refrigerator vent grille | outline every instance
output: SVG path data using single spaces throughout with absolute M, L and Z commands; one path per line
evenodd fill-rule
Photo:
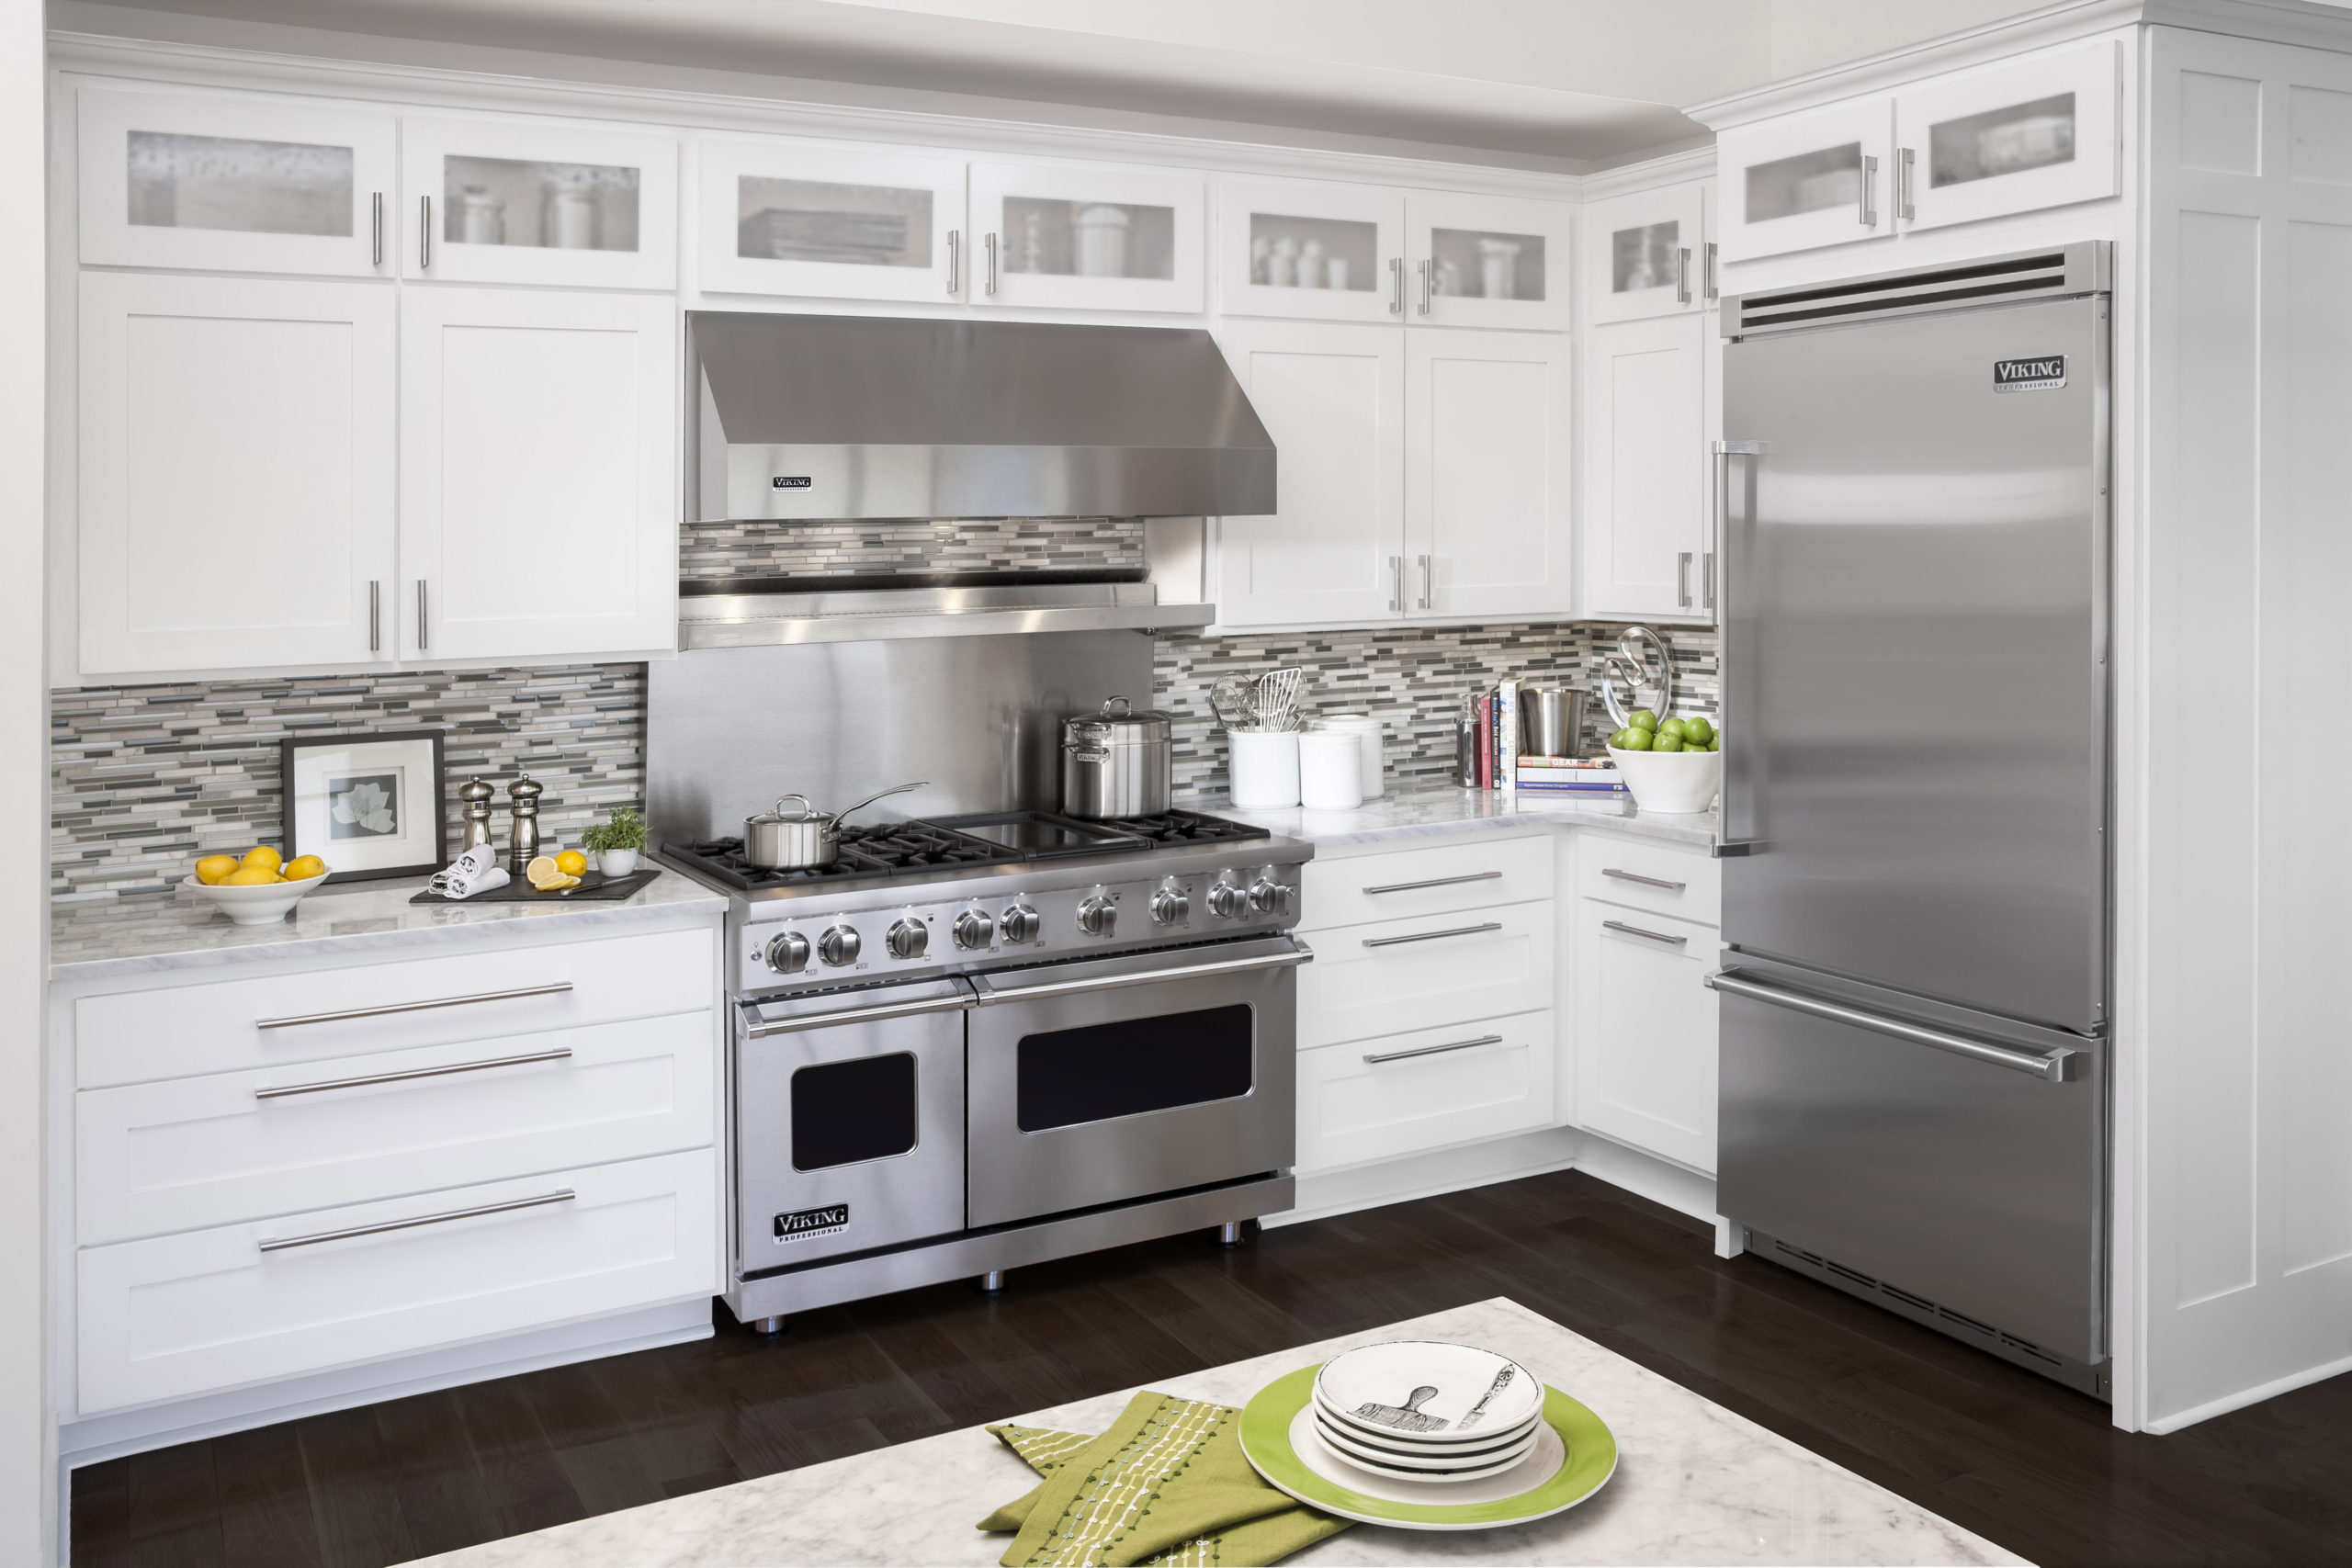
M 1914 1313 L 1951 1325 L 2000 1343 L 2010 1350 L 2055 1367 L 2064 1367 L 2064 1360 L 2038 1345 L 1996 1329 L 1982 1322 L 1814 1253 L 1804 1250 L 1776 1237 L 1772 1241 L 1776 1250 L 1838 1279 L 1864 1294 L 1877 1293 L 1911 1309 Z
M 1726 335 L 1740 337 L 1783 330 L 1942 310 L 1961 306 L 2084 293 L 2101 288 L 2091 246 L 2070 247 L 1825 285 L 1741 295 L 1725 327 Z

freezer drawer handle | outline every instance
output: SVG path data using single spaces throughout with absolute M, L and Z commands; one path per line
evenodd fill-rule
M 340 1021 L 488 1002 L 556 995 L 571 992 L 574 985 L 568 981 L 526 987 L 335 1011 L 257 1021 L 256 1028 L 269 1030 Z
M 574 1055 L 569 1046 L 540 1052 L 441 1066 L 419 1068 L 318 1082 L 254 1089 L 254 1098 L 263 1100 L 412 1080 L 516 1066 L 567 1059 Z
M 1363 895 L 1372 896 L 1439 887 L 1501 878 L 1505 874 L 1498 869 L 1476 873 L 1397 884 L 1365 886 L 1361 890 Z
M 746 1025 L 747 1037 L 756 1039 L 791 1032 L 845 1026 L 946 1011 L 966 1010 L 975 1005 L 970 996 L 960 996 L 870 1006 L 784 1019 Z
M 2008 1048 L 1931 1028 L 1894 1020 L 1820 998 L 1756 982 L 1726 970 L 1707 976 L 1705 983 L 1716 990 L 1954 1054 L 2054 1082 L 2068 1080 L 2069 1061 L 2082 1053 L 2064 1046 L 2044 1054 Z
M 1506 1038 L 1499 1034 L 1488 1034 L 1462 1041 L 1385 1053 L 1363 1055 L 1363 1063 L 1375 1065 L 1398 1060 L 1499 1043 Z
M 1685 890 L 1688 883 L 1657 877 L 1616 868 L 1605 868 L 1601 871 L 1604 876 L 1677 892 Z
M 1175 967 L 1114 976 L 997 987 L 984 976 L 970 976 L 970 982 L 980 989 L 976 1005 L 986 1006 L 1147 985 L 1191 981 L 1197 978 L 1302 965 L 1314 960 L 1313 953 L 1301 945 L 1289 953 Z
M 1472 926 L 1374 939 L 1363 939 L 1363 945 L 1367 948 L 1374 948 L 1485 933 L 1503 930 L 1502 922 L 1489 921 Z
M 1687 945 L 1689 939 L 1686 935 L 1674 935 L 1657 932 L 1612 919 L 1605 919 L 1600 922 L 1605 929 L 1662 943 L 1679 947 Z
M 561 1190 L 548 1194 L 437 1213 L 284 1238 L 262 1238 L 258 1244 L 259 1251 L 266 1253 L 438 1224 L 571 1201 L 577 1196 L 573 1190 Z

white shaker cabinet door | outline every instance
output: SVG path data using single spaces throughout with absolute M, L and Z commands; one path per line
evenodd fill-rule
M 1464 331 L 1412 333 L 1407 336 L 1406 500 L 1408 614 L 1435 616 L 1543 615 L 1567 611 L 1572 604 L 1572 344 L 1562 334 Z
M 325 108 L 262 96 L 187 94 L 84 85 L 78 93 L 79 256 L 84 263 L 191 269 L 368 276 L 391 273 L 395 210 L 395 121 L 390 114 Z
M 609 656 L 672 649 L 675 636 L 677 323 L 669 298 L 550 291 L 410 289 L 402 310 L 401 584 L 399 627 L 403 654 L 418 660 Z
M 84 675 L 341 664 L 392 657 L 395 299 L 388 284 L 89 272 L 79 276 L 78 573 L 80 668 Z
M 1584 212 L 1586 321 L 1600 323 L 1703 310 L 1713 288 L 1713 246 L 1706 230 L 1707 182 L 1695 181 L 1623 196 L 1590 205 Z
M 1906 90 L 1896 96 L 1896 177 L 1894 188 L 1898 218 L 1905 229 L 1923 229 L 2116 196 L 2120 189 L 2120 44 L 2104 40 Z
M 1221 347 L 1279 452 L 1275 513 L 1220 520 L 1216 562 L 1218 615 L 1226 626 L 1322 621 L 1358 625 L 1395 618 L 1403 612 L 1405 335 L 1382 326 L 1227 321 L 1216 330 Z
M 1717 1034 L 1715 994 L 1702 984 L 1718 953 L 1720 940 L 1713 929 L 1648 912 L 1580 899 L 1577 906 L 1577 1102 L 1580 1124 L 1595 1132 L 1712 1175 L 1716 1165 Z
M 406 116 L 401 122 L 402 172 L 401 275 L 406 278 L 457 282 L 529 283 L 595 288 L 671 289 L 676 280 L 678 143 L 670 135 L 599 125 L 533 120 L 462 120 Z
M 1404 242 L 1405 195 L 1392 188 L 1330 181 L 1219 178 L 1216 266 L 1219 308 L 1224 314 L 1401 323 L 1408 304 Z
M 1735 262 L 1892 235 L 1895 227 L 1893 190 L 1893 100 L 1881 96 L 1722 132 L 1717 142 L 1719 238 L 1723 261 Z
M 1711 500 L 1705 381 L 1711 316 L 1685 314 L 1610 324 L 1589 333 L 1587 367 L 1584 536 L 1587 611 L 1601 616 L 1712 618 L 1713 571 L 1707 521 Z
M 967 299 L 978 305 L 1197 313 L 1204 308 L 1206 181 L 1196 175 L 1110 164 L 982 162 L 969 166 L 970 225 L 979 237 Z
M 1565 204 L 1522 198 L 1468 196 L 1416 191 L 1407 199 L 1408 321 L 1408 324 L 1565 331 L 1570 324 L 1572 209 Z
M 696 281 L 704 291 L 846 299 L 948 302 L 963 299 L 968 287 L 972 251 L 965 216 L 967 171 L 964 160 L 888 149 L 843 147 L 779 137 L 757 141 L 711 139 L 697 145 Z

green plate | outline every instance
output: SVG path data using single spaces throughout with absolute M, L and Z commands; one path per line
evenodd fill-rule
M 1360 1493 L 1321 1474 L 1298 1457 L 1289 1436 L 1294 1420 L 1310 1400 L 1318 1364 L 1284 1375 L 1252 1396 L 1241 1414 L 1240 1438 L 1247 1459 L 1271 1485 L 1316 1508 L 1349 1519 L 1408 1529 L 1441 1530 L 1484 1529 L 1522 1523 L 1565 1510 L 1596 1493 L 1613 1473 L 1618 1455 L 1613 1435 L 1598 1416 L 1572 1397 L 1546 1385 L 1543 1416 L 1566 1448 L 1566 1459 L 1555 1472 L 1526 1491 L 1500 1500 L 1469 1504 L 1403 1504 Z

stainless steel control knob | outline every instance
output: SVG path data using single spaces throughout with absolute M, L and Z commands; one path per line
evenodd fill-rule
M 894 922 L 886 934 L 886 943 L 891 957 L 902 960 L 917 959 L 924 955 L 928 942 L 928 929 L 922 920 L 905 917 Z
M 961 949 L 971 950 L 986 948 L 995 934 L 997 923 L 992 917 L 978 909 L 967 909 L 957 916 L 952 926 L 952 934 L 956 946 Z
M 1016 904 L 1006 908 L 998 919 L 998 926 L 1005 941 L 1013 943 L 1025 943 L 1035 941 L 1041 931 L 1042 918 L 1035 909 L 1024 904 Z
M 854 962 L 861 951 L 862 940 L 855 928 L 844 925 L 836 925 L 822 932 L 817 942 L 818 956 L 828 966 L 842 966 Z
M 1095 896 L 1083 900 L 1077 909 L 1077 921 L 1080 930 L 1091 935 L 1106 938 L 1114 935 L 1117 912 L 1116 906 L 1105 897 Z
M 770 969 L 782 974 L 792 974 L 803 971 L 809 962 L 811 949 L 807 936 L 796 931 L 786 931 L 773 938 L 764 948 L 764 959 Z
M 1186 894 L 1175 887 L 1164 887 L 1153 893 L 1149 907 L 1151 918 L 1157 924 L 1170 925 L 1182 923 L 1189 917 L 1190 900 Z
M 1231 882 L 1220 882 L 1211 887 L 1207 896 L 1209 909 L 1214 916 L 1222 919 L 1232 919 L 1245 912 L 1249 897 L 1240 886 Z
M 1288 912 L 1296 892 L 1292 886 L 1261 876 L 1251 886 L 1248 895 L 1250 906 L 1254 911 L 1263 914 L 1279 914 Z

